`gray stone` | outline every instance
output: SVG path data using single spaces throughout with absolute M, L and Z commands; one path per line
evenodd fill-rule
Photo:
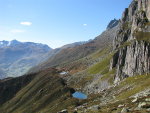
M 118 108 L 124 107 L 124 105 L 118 105 Z
M 138 107 L 137 107 L 133 110 L 140 111 L 142 109 Z
M 140 108 L 150 108 L 150 102 L 140 102 L 138 106 Z
M 121 111 L 121 113 L 126 113 L 130 111 L 126 108 L 123 108 Z
M 65 109 L 59 112 L 57 113 L 68 113 L 67 109 Z
M 99 105 L 94 105 L 88 108 L 89 109 L 93 111 L 97 111 L 101 108 L 100 107 Z
M 145 101 L 150 102 L 150 98 L 146 98 Z
M 137 101 L 138 99 L 136 97 L 133 101 L 132 99 L 132 103 L 138 102 Z
M 149 108 L 146 110 L 150 112 L 150 108 Z
M 140 36 L 136 35 L 135 36 L 136 32 L 150 32 L 150 28 L 144 25 L 150 21 L 150 11 L 149 13 L 150 7 L 150 0 L 132 0 L 134 1 L 130 4 L 129 8 L 127 8 L 123 14 L 122 18 L 119 24 L 120 27 L 117 32 L 116 35 L 115 40 L 114 38 L 113 48 L 116 52 L 113 57 L 110 64 L 110 70 L 114 69 L 112 68 L 116 68 L 115 84 L 116 83 L 117 83 L 121 80 L 127 77 L 138 75 L 146 74 L 150 73 L 150 63 L 149 65 L 150 60 L 149 56 L 150 52 L 150 43 L 141 39 L 145 37 L 142 35 Z M 139 38 L 142 40 L 137 40 L 135 39 Z M 142 12 L 141 10 L 142 8 Z
M 146 104 L 146 102 L 140 102 L 138 106 L 139 108 L 143 108 Z

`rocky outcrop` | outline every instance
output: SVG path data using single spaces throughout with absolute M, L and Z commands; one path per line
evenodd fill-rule
M 107 27 L 107 30 L 111 29 L 118 25 L 119 21 L 120 20 L 113 19 L 115 20 L 111 20 Z
M 120 80 L 130 76 L 139 75 L 143 74 L 150 73 L 150 27 L 150 1 L 148 0 L 132 0 L 134 1 L 130 4 L 129 8 L 126 8 L 123 14 L 122 18 L 119 23 L 119 27 L 120 27 L 117 32 L 116 36 L 113 43 L 113 48 L 115 52 L 110 64 L 110 69 L 111 71 L 114 67 L 115 68 L 117 69 L 116 73 L 115 82 L 121 81 Z

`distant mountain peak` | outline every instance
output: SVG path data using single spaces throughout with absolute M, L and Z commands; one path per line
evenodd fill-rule
M 111 20 L 107 27 L 107 31 L 109 29 L 111 29 L 116 26 L 118 25 L 119 21 L 120 20 L 114 19 L 112 20 Z
M 48 46 L 48 45 L 40 43 L 28 42 L 21 42 L 15 39 L 14 40 L 8 41 L 5 40 L 1 41 L 0 42 L 0 48 L 12 46 L 14 47 L 15 46 L 21 45 L 28 46 L 32 46 L 30 45 L 34 46 L 38 46 L 44 48 L 48 50 L 53 49 Z
M 0 48 L 10 46 L 22 43 L 16 40 L 9 41 L 3 40 L 4 41 L 0 41 Z
M 9 44 L 8 43 L 9 47 L 11 44 L 11 46 L 19 44 L 21 44 L 21 42 L 20 42 L 15 39 L 13 40 L 8 42 Z

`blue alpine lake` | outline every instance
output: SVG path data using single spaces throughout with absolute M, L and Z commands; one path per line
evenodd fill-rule
M 76 92 L 72 94 L 73 97 L 79 99 L 87 99 L 87 95 L 81 92 Z

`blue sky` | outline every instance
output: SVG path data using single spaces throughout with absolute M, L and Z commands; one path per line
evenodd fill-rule
M 107 25 L 109 21 L 115 18 L 120 19 L 125 7 L 126 9 L 132 0 L 0 0 L 0 40 L 11 40 L 16 39 L 20 41 L 28 41 L 41 43 L 48 44 L 51 48 L 56 48 L 69 43 L 80 41 L 84 41 L 92 39 L 98 35 L 105 30 Z

